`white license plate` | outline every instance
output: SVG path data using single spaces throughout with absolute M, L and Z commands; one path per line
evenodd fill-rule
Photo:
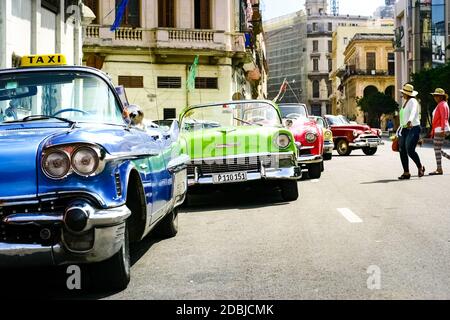
M 248 180 L 247 173 L 248 172 L 235 172 L 231 173 L 217 174 L 213 175 L 213 183 L 216 184 L 220 184 L 231 183 L 247 181 Z

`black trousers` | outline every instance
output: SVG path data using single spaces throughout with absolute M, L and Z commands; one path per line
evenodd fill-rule
M 406 128 L 402 128 L 401 135 L 399 138 L 399 151 L 402 164 L 404 172 L 409 172 L 409 157 L 413 160 L 419 170 L 422 166 L 419 156 L 416 151 L 417 144 L 420 138 L 420 134 L 421 128 L 420 126 L 415 126 L 410 129 Z

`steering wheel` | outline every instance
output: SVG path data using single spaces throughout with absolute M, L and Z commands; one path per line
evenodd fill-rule
M 292 114 L 288 114 L 285 118 L 290 119 L 296 119 L 302 117 L 302 115 L 297 113 L 290 113 Z
M 85 115 L 88 115 L 89 113 L 85 111 L 79 109 L 73 108 L 68 108 L 60 110 L 52 115 L 52 116 L 56 116 L 62 113 L 67 112 L 77 112 L 81 113 Z

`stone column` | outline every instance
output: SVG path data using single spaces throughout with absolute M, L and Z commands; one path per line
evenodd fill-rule
M 0 69 L 8 67 L 7 66 L 7 16 L 7 12 L 10 12 L 11 7 L 10 2 L 12 0 L 2 0 L 4 1 L 0 1 Z
M 41 0 L 32 0 L 31 26 L 31 31 L 30 29 L 31 35 L 31 54 L 37 54 L 39 41 L 39 31 L 41 24 Z

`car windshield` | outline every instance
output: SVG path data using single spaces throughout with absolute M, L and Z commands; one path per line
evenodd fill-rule
M 332 125 L 349 125 L 350 123 L 346 117 L 342 116 L 327 116 L 327 119 L 331 126 Z
M 282 118 L 296 118 L 300 116 L 302 116 L 307 117 L 307 113 L 306 109 L 304 105 L 282 105 L 282 103 L 279 107 L 281 112 Z
M 189 131 L 224 127 L 253 126 L 282 126 L 281 120 L 275 107 L 269 103 L 265 102 L 231 102 L 233 103 L 219 104 L 199 107 L 195 107 L 189 110 L 184 114 L 181 125 L 183 129 Z
M 40 120 L 45 121 L 58 121 L 57 118 L 73 122 L 86 122 L 118 124 L 123 125 L 124 123 L 120 106 L 111 89 L 101 78 L 91 74 L 66 71 L 58 71 L 56 72 L 29 72 L 0 75 L 0 123 L 22 121 Z
M 315 121 L 315 122 L 319 127 L 324 128 L 326 127 L 326 125 L 323 118 L 317 117 L 311 119 L 314 121 Z

